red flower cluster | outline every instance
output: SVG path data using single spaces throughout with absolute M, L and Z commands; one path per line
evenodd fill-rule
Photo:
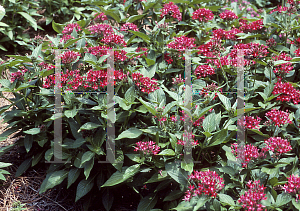
M 102 21 L 108 20 L 107 19 L 107 15 L 106 17 L 105 13 L 102 12 L 100 13 L 95 14 L 94 22 L 95 21 L 99 21 L 97 20 Z
M 151 141 L 143 142 L 141 141 L 136 143 L 137 147 L 135 147 L 134 151 L 142 151 L 144 154 L 149 155 L 155 155 L 159 153 L 160 149 L 161 148 L 154 143 L 156 142 Z
M 299 48 L 295 50 L 294 53 L 298 58 L 300 55 L 300 48 Z
M 77 59 L 78 55 L 80 58 L 81 54 L 80 53 L 72 51 L 68 51 L 66 52 L 65 52 L 61 55 L 62 63 L 67 64 L 69 64 L 73 62 Z
M 289 118 L 289 116 L 288 109 L 286 112 L 278 110 L 279 109 L 272 109 L 272 110 L 266 113 L 266 116 L 271 120 L 266 123 L 271 123 L 269 124 L 275 123 L 275 126 L 281 126 L 288 123 L 292 124 L 292 122 Z
M 233 19 L 238 19 L 238 16 L 233 12 L 229 10 L 227 10 L 223 12 L 219 15 L 221 19 L 228 21 L 235 20 Z
M 69 34 L 64 34 L 62 38 L 61 37 L 60 42 L 64 42 L 70 40 L 70 39 L 74 39 L 76 38 L 72 36 Z
M 253 144 L 248 144 L 241 149 L 238 145 L 239 144 L 235 143 L 231 145 L 232 152 L 236 157 L 237 159 L 241 160 L 242 166 L 244 168 L 246 168 L 248 164 L 249 164 L 251 160 L 254 160 L 263 155 L 258 152 L 258 148 L 257 147 L 252 145 Z
M 231 60 L 231 64 L 236 67 L 237 65 L 237 50 L 240 49 L 244 50 L 244 55 L 250 58 L 245 58 L 244 62 L 246 66 L 254 65 L 256 62 L 251 59 L 263 58 L 261 57 L 266 57 L 268 53 L 267 48 L 267 46 L 261 45 L 257 43 L 248 43 L 246 44 L 240 43 L 236 45 L 235 45 L 231 51 L 229 55 L 232 59 Z
M 208 85 L 201 90 L 200 95 L 201 95 L 205 98 L 211 97 L 210 96 L 210 94 L 214 92 L 216 92 L 214 98 L 212 99 L 214 99 L 218 96 L 217 93 L 218 92 L 222 93 L 222 88 L 220 88 L 214 83 L 210 84 L 212 85 Z
M 182 15 L 179 9 L 179 7 L 172 2 L 168 2 L 170 3 L 165 4 L 163 8 L 160 11 L 162 12 L 160 16 L 162 18 L 167 15 L 169 15 L 176 19 L 178 19 L 178 21 L 181 21 L 182 17 Z
M 288 102 L 292 100 L 294 104 L 298 104 L 300 101 L 300 91 L 294 88 L 291 83 L 288 82 L 284 83 L 280 81 L 278 81 L 275 85 L 275 86 L 272 93 L 273 95 L 280 94 L 282 94 L 281 95 L 277 97 L 277 101 L 278 100 L 283 102 L 286 101 Z
M 42 62 L 37 65 L 41 67 L 41 70 L 45 69 L 50 70 L 54 68 L 55 68 L 55 66 L 44 62 Z
M 271 14 L 277 11 L 279 13 L 284 12 L 282 11 L 286 11 L 290 8 L 288 7 L 283 6 L 285 7 L 283 7 L 278 5 L 278 7 L 277 8 L 270 11 L 270 15 Z
M 276 46 L 276 42 L 274 38 L 269 38 L 271 39 L 266 40 L 266 45 L 269 47 L 275 47 Z
M 126 32 L 129 30 L 135 31 L 139 31 L 140 30 L 136 27 L 138 26 L 132 23 L 126 22 L 128 23 L 123 24 L 120 30 Z
M 99 36 L 103 37 L 108 34 L 112 34 L 114 33 L 111 25 L 107 24 L 96 24 L 91 26 L 90 26 L 88 30 L 92 33 L 90 34 L 95 34 Z
M 263 20 L 258 20 L 251 23 L 248 23 L 248 21 L 244 19 L 241 19 L 239 20 L 240 26 L 239 30 L 243 31 L 244 33 L 253 32 L 257 31 L 263 28 L 264 24 L 263 26 Z
M 75 28 L 76 31 L 80 31 L 82 30 L 78 23 L 72 23 L 68 24 L 67 26 L 65 26 L 63 31 L 61 32 L 64 34 L 71 34 Z
M 204 78 L 209 75 L 211 75 L 215 74 L 214 68 L 210 67 L 212 66 L 206 65 L 201 65 L 199 66 L 195 69 L 194 74 L 196 75 L 197 79 Z
M 292 63 L 288 62 L 287 63 L 281 64 L 274 67 L 273 72 L 277 75 L 281 76 L 286 74 L 290 72 L 293 68 Z M 288 55 L 286 53 L 282 53 L 278 56 L 278 55 L 273 56 L 275 57 L 271 57 L 275 60 L 274 61 L 282 60 L 286 61 L 290 61 L 292 58 Z
M 187 141 L 179 140 L 178 140 L 177 144 L 180 145 L 185 146 L 186 142 Z M 192 145 L 190 146 L 195 146 L 199 144 L 198 141 L 199 140 L 193 140 L 193 142 L 189 143 Z
M 245 128 L 252 129 L 258 129 L 259 131 L 259 124 L 261 120 L 261 118 L 260 117 L 256 117 L 256 120 L 254 117 L 250 116 L 244 116 L 244 121 L 240 119 L 238 120 L 238 124 L 243 127 Z
M 295 40 L 290 42 L 290 44 L 294 44 L 296 47 L 300 48 L 300 38 L 299 38 L 295 39 Z
M 104 46 L 96 46 L 94 47 L 89 47 L 88 49 L 88 53 L 90 53 L 98 57 L 99 58 L 103 56 L 108 54 L 108 49 L 112 49 L 112 47 Z M 121 50 L 115 50 L 114 53 L 114 61 L 125 61 L 127 59 L 126 52 L 127 51 Z M 104 62 L 106 61 L 105 59 Z
M 241 195 L 239 201 L 238 199 L 238 203 L 242 204 L 242 206 L 245 210 L 247 209 L 248 210 L 263 211 L 265 206 L 261 204 L 261 201 L 267 199 L 266 194 L 264 194 L 264 190 L 267 188 L 263 186 L 265 185 L 259 185 L 260 181 L 253 181 L 252 183 L 251 179 L 247 184 L 247 187 L 250 189 L 247 191 L 242 195 Z
M 66 73 L 62 73 L 61 76 L 61 86 L 68 86 L 68 90 L 76 90 L 80 88 L 85 89 L 91 88 L 95 90 L 103 88 L 107 86 L 107 71 L 105 70 L 99 70 L 95 71 L 93 70 L 89 70 L 85 76 L 80 75 L 80 71 L 78 70 L 71 71 L 67 69 Z M 55 74 L 47 76 L 47 77 L 43 86 L 45 88 L 53 88 L 55 84 Z M 115 70 L 114 72 L 114 76 L 117 80 L 114 80 L 114 84 L 127 78 L 127 75 L 125 74 L 121 71 Z
M 147 56 L 148 54 L 147 50 L 148 52 L 148 48 L 138 47 L 136 50 L 136 52 L 146 51 L 145 52 L 135 57 L 138 58 L 139 58 L 144 55 Z
M 164 56 L 164 60 L 169 64 L 171 64 L 173 62 L 173 58 L 172 60 L 171 56 L 169 56 L 170 54 L 169 53 L 165 53 Z
M 183 36 L 177 37 L 176 36 L 175 41 L 172 42 L 167 45 L 168 48 L 176 49 L 180 50 L 191 49 L 197 46 L 194 44 L 195 40 L 195 38 L 189 38 L 184 35 Z
M 11 82 L 14 82 L 16 80 L 23 81 L 24 79 L 24 73 L 19 70 L 16 72 L 11 73 Z
M 284 139 L 283 139 L 280 137 L 270 137 L 270 138 L 264 141 L 265 142 L 267 146 L 262 150 L 266 151 L 270 151 L 269 150 L 277 154 L 275 155 L 280 155 L 288 152 L 292 150 L 292 148 L 288 140 Z
M 141 91 L 149 94 L 149 93 L 154 91 L 160 88 L 158 86 L 156 80 L 157 79 L 152 79 L 152 80 L 148 77 L 142 77 L 144 76 L 140 73 L 132 73 L 132 79 L 137 86 L 139 86 L 139 87 Z
M 296 195 L 296 201 L 300 200 L 300 178 L 299 176 L 291 175 L 291 176 L 286 179 L 288 179 L 288 183 L 284 185 L 283 190 L 284 188 L 285 192 L 291 193 Z
M 179 77 L 172 78 L 173 82 L 171 83 L 176 85 L 184 82 L 185 82 L 185 80 L 181 78 L 181 75 L 179 75 Z
M 236 34 L 241 33 L 243 32 L 238 29 L 233 27 L 231 30 L 227 31 L 226 31 L 223 29 L 217 29 L 212 31 L 213 33 L 214 39 L 229 40 L 237 40 L 237 38 Z
M 214 18 L 214 14 L 209 9 L 203 8 L 199 8 L 199 9 L 194 12 L 193 11 L 192 19 L 195 19 L 200 21 L 200 22 L 204 21 L 202 22 L 208 22 L 208 21 L 213 19 Z
M 195 126 L 200 126 L 200 124 L 202 128 L 203 127 L 202 124 L 205 118 L 205 116 L 203 116 L 201 117 L 192 124 Z
M 211 170 L 205 171 L 195 171 L 194 169 L 194 174 L 189 175 L 188 178 L 193 181 L 196 185 L 196 188 L 194 185 L 190 185 L 188 190 L 186 192 L 183 201 L 188 201 L 194 196 L 200 195 L 204 194 L 214 198 L 215 197 L 217 196 L 217 192 L 219 192 L 224 187 L 224 183 L 223 178 L 222 178 L 214 171 L 209 171 Z

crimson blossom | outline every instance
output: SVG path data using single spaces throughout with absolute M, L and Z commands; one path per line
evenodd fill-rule
M 242 206 L 245 210 L 262 211 L 267 209 L 263 209 L 265 206 L 261 204 L 262 199 L 263 200 L 267 200 L 266 194 L 264 194 L 264 190 L 267 188 L 263 186 L 265 185 L 259 185 L 260 181 L 261 180 L 255 181 L 252 182 L 251 179 L 249 182 L 248 180 L 247 187 L 250 189 L 247 191 L 242 195 L 241 195 L 239 201 L 238 199 L 238 203 L 242 204 Z
M 276 154 L 277 155 L 281 155 L 288 152 L 292 150 L 292 149 L 291 145 L 289 141 L 280 137 L 270 137 L 270 138 L 264 141 L 267 146 L 262 150 L 266 151 L 269 150 Z
M 214 17 L 214 15 L 211 10 L 204 8 L 199 8 L 199 9 L 194 12 L 193 11 L 192 19 L 195 19 L 201 22 L 203 21 L 204 22 L 208 22 L 208 21 L 213 19 Z
M 204 78 L 209 75 L 211 75 L 215 74 L 214 68 L 210 67 L 212 66 L 206 65 L 201 65 L 199 66 L 195 69 L 194 74 L 196 75 L 197 79 Z
M 288 82 L 284 83 L 280 81 L 278 81 L 275 85 L 275 86 L 272 93 L 273 95 L 280 94 L 282 94 L 277 97 L 277 100 L 284 102 L 284 101 L 288 102 L 292 100 L 294 104 L 298 104 L 300 101 L 300 91 L 294 88 L 291 83 Z
M 241 119 L 238 120 L 238 124 L 243 127 L 250 129 L 258 129 L 259 131 L 259 126 L 260 128 L 259 124 L 261 120 L 261 118 L 260 117 L 256 117 L 256 120 L 254 117 L 250 116 L 244 116 L 244 121 Z
M 233 19 L 238 19 L 238 16 L 233 12 L 229 10 L 227 10 L 223 12 L 219 15 L 221 19 L 228 21 L 235 20 Z
M 150 79 L 149 77 L 145 77 L 140 73 L 132 73 L 132 79 L 137 86 L 139 86 L 140 90 L 145 93 L 155 92 L 154 91 L 158 89 L 159 89 L 158 85 L 156 81 L 156 79 Z
M 266 122 L 268 123 L 266 124 L 270 124 L 274 123 L 276 127 L 277 126 L 281 126 L 288 123 L 292 124 L 292 122 L 289 118 L 289 114 L 287 109 L 286 112 L 278 110 L 279 109 L 272 109 L 272 110 L 266 113 L 266 116 L 271 120 Z
M 300 200 L 300 177 L 296 175 L 291 175 L 291 176 L 286 179 L 288 179 L 288 183 L 284 185 L 283 190 L 284 188 L 285 192 L 291 193 L 296 195 L 296 201 Z
M 237 143 L 235 143 L 231 145 L 231 152 L 235 155 L 237 159 L 241 160 L 241 163 L 243 168 L 247 168 L 248 164 L 253 160 L 258 159 L 258 158 L 263 156 L 263 154 L 261 153 L 259 153 L 259 151 L 257 147 L 251 144 L 244 145 L 246 146 L 239 147 Z
M 163 8 L 160 11 L 162 12 L 160 16 L 162 18 L 167 15 L 169 15 L 176 19 L 178 19 L 178 21 L 181 21 L 182 17 L 182 15 L 179 9 L 179 7 L 172 2 L 168 2 L 170 3 L 165 4 Z
M 193 170 L 195 171 L 190 175 L 187 177 L 196 185 L 190 185 L 187 191 L 186 192 L 183 200 L 185 201 L 189 201 L 192 197 L 196 196 L 200 196 L 204 194 L 214 198 L 217 196 L 217 192 L 219 192 L 224 187 L 224 183 L 223 178 L 222 178 L 214 171 L 209 171 L 211 170 L 205 171 L 197 171 Z
M 150 141 L 145 142 L 141 141 L 136 143 L 137 147 L 135 147 L 134 151 L 142 151 L 144 154 L 149 155 L 155 155 L 159 153 L 160 149 L 161 148 L 154 143 L 156 142 L 154 142 L 150 140 Z

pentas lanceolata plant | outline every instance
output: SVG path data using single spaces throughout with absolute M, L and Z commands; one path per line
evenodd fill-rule
M 25 162 L 23 166 L 28 166 L 53 159 L 53 126 L 56 119 L 61 117 L 63 136 L 62 145 L 63 159 L 71 163 L 63 164 L 56 169 L 49 167 L 49 173 L 41 187 L 41 192 L 54 185 L 52 173 L 62 178 L 55 185 L 66 179 L 69 186 L 78 187 L 76 200 L 83 200 L 93 195 L 108 199 L 109 203 L 104 202 L 105 209 L 114 210 L 117 203 L 113 202 L 114 187 L 122 189 L 125 185 L 142 196 L 142 200 L 133 205 L 138 210 L 154 209 L 169 210 L 271 210 L 299 210 L 299 164 L 299 122 L 300 118 L 299 101 L 299 68 L 300 42 L 297 23 L 299 6 L 296 1 L 290 1 L 285 5 L 271 7 L 267 10 L 247 1 L 229 2 L 225 5 L 220 2 L 201 2 L 201 6 L 193 2 L 177 3 L 173 2 L 141 1 L 114 2 L 94 8 L 89 20 L 71 21 L 62 25 L 53 22 L 53 28 L 59 35 L 50 38 L 37 37 L 33 55 L 11 57 L 16 58 L 0 64 L 0 70 L 7 68 L 11 71 L 10 78 L 1 82 L 1 92 L 12 92 L 15 97 L 9 100 L 11 108 L 1 107 L 2 120 L 9 125 L 8 132 L 1 135 L 2 141 L 11 131 L 21 137 L 18 144 L 24 148 Z M 60 49 L 61 71 L 62 115 L 58 117 L 54 112 L 55 85 L 57 78 L 55 74 L 55 49 Z M 116 162 L 94 164 L 100 161 L 104 161 L 109 154 L 109 137 L 114 137 L 115 156 Z M 243 93 L 237 97 L 239 73 L 244 70 L 244 84 Z M 114 101 L 109 103 L 108 84 L 113 78 Z M 83 184 L 93 184 L 99 187 L 81 192 Z M 115 130 L 114 136 L 105 131 L 113 123 Z M 237 126 L 244 131 L 244 138 L 239 136 Z M 186 49 L 192 59 L 187 61 Z M 113 61 L 108 53 L 113 50 Z M 189 61 L 191 76 L 187 73 Z M 279 201 L 287 196 L 285 203 Z M 242 111 L 244 118 L 238 118 Z M 191 79 L 191 87 L 186 84 Z M 108 67 L 113 62 L 115 67 Z

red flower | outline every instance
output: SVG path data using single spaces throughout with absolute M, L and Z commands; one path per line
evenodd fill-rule
M 188 190 L 186 192 L 183 200 L 188 201 L 194 196 L 199 196 L 204 194 L 214 198 L 217 196 L 217 192 L 219 192 L 224 187 L 224 183 L 223 178 L 222 178 L 214 171 L 209 171 L 211 170 L 205 171 L 194 171 L 192 174 L 188 176 L 188 179 L 192 180 L 196 185 L 196 187 L 191 185 L 190 185 Z
M 269 150 L 277 154 L 278 155 L 282 155 L 280 154 L 286 153 L 292 150 L 292 148 L 288 140 L 284 139 L 283 139 L 280 137 L 272 137 L 264 141 L 266 144 L 265 150 Z
M 168 2 L 170 3 L 165 4 L 163 8 L 160 11 L 162 12 L 160 16 L 162 18 L 167 15 L 169 15 L 176 19 L 178 19 L 178 21 L 181 21 L 182 17 L 182 15 L 179 9 L 179 7 L 172 2 Z
M 246 128 L 251 129 L 258 129 L 259 131 L 259 124 L 261 120 L 261 118 L 260 117 L 256 117 L 256 120 L 254 117 L 250 116 L 244 116 L 244 120 L 243 123 L 241 119 L 238 120 L 238 124 Z
M 80 53 L 72 51 L 66 51 L 68 52 L 64 52 L 61 57 L 62 61 L 62 63 L 67 64 L 74 62 L 77 58 L 79 56 L 80 58 L 81 54 Z
M 152 80 L 148 77 L 142 77 L 144 76 L 140 73 L 132 73 L 132 79 L 137 86 L 139 86 L 139 87 L 141 91 L 149 94 L 149 93 L 154 91 L 160 88 L 158 86 L 156 80 L 157 79 L 152 79 Z
M 284 188 L 285 192 L 291 193 L 296 195 L 296 201 L 300 200 L 300 177 L 295 175 L 291 175 L 291 176 L 286 179 L 288 179 L 288 183 L 284 185 L 283 190 Z
M 203 8 L 201 8 L 199 9 L 194 12 L 193 13 L 192 19 L 195 19 L 200 21 L 200 22 L 204 21 L 202 22 L 208 22 L 208 21 L 213 19 L 214 18 L 214 14 L 209 9 Z
M 248 167 L 246 166 L 252 161 L 250 160 L 254 160 L 263 155 L 258 152 L 258 148 L 257 147 L 252 145 L 253 144 L 247 144 L 246 146 L 238 147 L 238 145 L 239 144 L 235 143 L 231 145 L 232 152 L 236 157 L 238 159 L 241 161 L 243 169 L 244 168 Z
M 286 101 L 288 102 L 292 100 L 294 104 L 298 104 L 300 101 L 300 91 L 294 88 L 291 83 L 288 82 L 284 83 L 280 81 L 276 83 L 272 93 L 273 95 L 280 94 L 282 94 L 281 95 L 277 97 L 277 101 L 278 100 L 283 102 Z
M 159 153 L 160 149 L 161 148 L 154 143 L 156 142 L 151 141 L 143 142 L 141 141 L 136 143 L 137 147 L 135 147 L 134 151 L 141 151 L 145 154 L 150 155 L 155 155 Z
M 102 21 L 108 20 L 107 19 L 107 15 L 106 17 L 105 13 L 102 12 L 100 13 L 95 14 L 94 19 L 94 21 L 99 21 L 97 20 Z
M 288 123 L 292 124 L 292 122 L 289 118 L 289 114 L 287 109 L 287 112 L 281 111 L 276 109 L 272 109 L 272 110 L 266 113 L 266 115 L 270 120 L 271 121 L 266 121 L 271 124 L 274 123 L 275 123 L 275 126 L 281 126 Z
M 139 31 L 140 30 L 136 27 L 138 26 L 132 23 L 126 22 L 128 23 L 123 24 L 120 30 L 126 32 L 129 30 L 135 31 Z
M 243 19 L 239 19 L 240 27 L 239 29 L 245 33 L 250 32 L 254 32 L 259 30 L 263 28 L 263 20 L 258 20 L 248 24 L 248 21 Z
M 198 79 L 203 78 L 207 77 L 206 76 L 215 74 L 214 68 L 210 67 L 212 66 L 206 65 L 201 65 L 199 66 L 198 66 L 194 72 L 194 73 Z
M 219 15 L 221 19 L 223 19 L 227 21 L 234 20 L 234 19 L 238 19 L 238 16 L 233 12 L 229 10 L 226 10 L 226 11 L 222 13 Z
M 250 189 L 247 191 L 242 195 L 241 195 L 239 201 L 238 199 L 238 203 L 241 203 L 243 208 L 246 210 L 250 210 L 263 211 L 265 206 L 261 204 L 261 201 L 267 199 L 266 194 L 264 194 L 264 190 L 267 188 L 263 186 L 265 185 L 259 185 L 260 181 L 253 181 L 252 183 L 251 179 L 247 184 L 247 187 Z
M 64 34 L 71 34 L 75 28 L 76 31 L 80 31 L 82 30 L 78 23 L 71 23 L 67 25 L 62 32 Z

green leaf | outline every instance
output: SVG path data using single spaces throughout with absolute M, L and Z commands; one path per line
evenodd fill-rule
M 23 132 L 27 134 L 34 135 L 40 133 L 40 128 L 33 128 L 31 129 L 30 129 L 26 131 Z
M 81 169 L 79 168 L 73 168 L 69 171 L 68 176 L 68 182 L 67 189 L 77 180 L 81 172 Z
M 194 164 L 194 162 L 191 162 L 187 163 L 186 160 L 183 160 L 181 163 L 181 168 L 186 171 L 190 173 L 191 174 L 193 170 Z
M 81 198 L 87 194 L 92 189 L 94 185 L 94 177 L 90 177 L 90 178 L 86 180 L 86 179 L 81 180 L 78 185 L 77 188 L 75 202 L 76 202 Z
M 12 165 L 13 164 L 9 163 L 0 162 L 0 168 L 4 168 Z
M 34 18 L 31 17 L 28 13 L 22 12 L 17 12 L 24 17 L 30 24 L 35 30 L 36 32 L 37 30 L 37 23 Z
M 183 192 L 179 190 L 174 190 L 176 191 L 171 191 L 171 193 L 166 196 L 163 201 L 171 201 L 175 200 L 179 198 L 183 195 Z
M 138 172 L 140 168 L 140 164 L 136 164 L 129 167 L 122 167 L 122 171 L 121 172 L 117 171 L 111 175 L 111 177 L 100 187 L 104 187 L 113 186 L 119 184 L 125 181 L 131 177 L 132 176 L 133 176 Z
M 170 156 L 174 156 L 175 154 L 175 152 L 171 149 L 166 149 L 162 151 L 157 155 Z
M 76 115 L 78 111 L 75 106 L 74 106 L 72 110 L 68 110 L 64 111 L 64 115 L 68 118 L 74 118 Z
M 0 82 L 1 85 L 7 88 L 10 88 L 11 84 L 11 82 L 9 80 L 5 79 L 1 79 Z
M 231 206 L 235 206 L 235 203 L 231 196 L 224 194 L 220 194 L 222 193 L 218 194 L 220 201 L 221 202 Z
M 129 17 L 126 21 L 127 22 L 131 23 L 137 20 L 139 20 L 143 18 L 146 14 L 142 14 L 144 15 L 133 15 Z
M 46 150 L 43 151 L 38 153 L 33 156 L 32 165 L 33 166 L 34 166 L 45 156 L 43 156 L 45 151 Z
M 203 128 L 205 132 L 213 132 L 216 128 L 216 115 L 213 113 L 209 114 L 203 121 Z
M 149 43 L 150 41 L 150 40 L 149 36 L 141 32 L 129 30 L 127 30 L 137 36 L 141 37 L 145 42 Z
M 157 194 L 151 194 L 143 198 L 140 202 L 138 206 L 137 211 L 149 211 L 156 205 L 158 198 L 156 195 Z
M 99 8 L 103 11 L 101 12 L 104 12 L 106 16 L 110 16 L 111 17 L 118 23 L 120 23 L 120 17 L 118 11 L 114 10 L 106 10 L 102 7 Z
M 221 100 L 225 107 L 228 112 L 231 108 L 231 103 L 229 99 L 225 96 L 220 93 L 217 93 L 220 100 Z
M 101 125 L 91 122 L 88 122 L 86 123 L 80 127 L 81 128 L 77 131 L 79 132 L 83 130 L 92 130 L 96 128 L 101 127 Z
M 268 138 L 269 136 L 268 135 L 263 133 L 257 129 L 248 129 L 248 130 L 256 133 L 260 135 Z
M 276 61 L 274 61 L 274 66 L 282 65 L 283 64 L 290 63 L 290 61 L 280 60 Z
M 109 211 L 111 208 L 113 204 L 114 198 L 114 197 L 111 191 L 109 190 L 111 189 L 105 189 L 105 191 L 102 196 L 102 202 L 106 210 L 107 211 Z
M 297 209 L 300 210 L 300 202 L 298 201 L 297 203 L 294 197 L 292 200 L 292 201 L 293 206 Z
M 119 140 L 124 138 L 128 138 L 133 139 L 139 137 L 142 133 L 142 131 L 136 128 L 129 128 L 128 130 L 124 131 L 118 136 L 116 140 Z
M 82 156 L 81 161 L 81 166 L 86 162 L 90 161 L 95 155 L 95 153 L 90 151 L 85 152 Z
M 89 176 L 92 169 L 94 165 L 94 158 L 91 159 L 85 163 L 84 168 L 84 174 L 86 178 L 86 180 Z
M 134 86 L 132 86 L 126 91 L 125 96 L 125 100 L 129 102 L 129 103 L 133 103 L 136 97 L 135 90 Z
M 26 135 L 24 139 L 24 147 L 25 147 L 27 154 L 29 152 L 32 146 L 33 141 L 33 137 L 34 136 Z
M 154 115 L 156 115 L 156 110 L 153 104 L 150 103 L 145 101 L 140 97 L 140 98 L 137 99 L 148 109 L 149 113 L 150 112 Z
M 209 200 L 211 199 L 207 196 L 201 196 L 198 200 L 196 205 L 193 210 L 193 211 L 197 211 L 202 207 L 203 207 L 204 204 Z
M 63 29 L 64 29 L 64 25 L 63 24 L 55 23 L 54 19 L 52 22 L 52 28 L 58 33 L 62 33 Z
M 49 189 L 50 189 L 58 185 L 63 182 L 63 180 L 67 177 L 68 173 L 68 171 L 64 170 L 60 170 L 47 174 L 47 175 L 45 179 L 41 185 L 39 193 L 40 194 L 44 192 Z
M 168 174 L 169 175 L 177 182 L 182 185 L 185 186 L 187 185 L 187 173 L 182 170 L 181 170 L 180 166 L 173 161 L 165 164 L 165 168 Z
M 284 206 L 282 205 L 288 204 L 291 200 L 292 202 L 292 198 L 290 194 L 284 193 L 282 193 L 278 195 L 276 201 L 276 206 L 279 207 Z
M 118 96 L 114 96 L 114 99 L 117 104 L 119 104 L 120 107 L 125 110 L 129 110 L 131 107 L 131 103 L 130 103 L 125 99 L 122 98 Z
M 284 51 L 289 52 L 289 49 L 286 47 L 281 45 L 277 45 L 275 48 L 275 50 L 280 51 Z M 276 61 L 275 60 L 275 62 L 276 62 Z
M 228 129 L 222 129 L 222 130 L 213 135 L 212 139 L 210 141 L 209 146 L 208 144 L 209 147 L 221 144 L 226 138 L 228 133 Z

